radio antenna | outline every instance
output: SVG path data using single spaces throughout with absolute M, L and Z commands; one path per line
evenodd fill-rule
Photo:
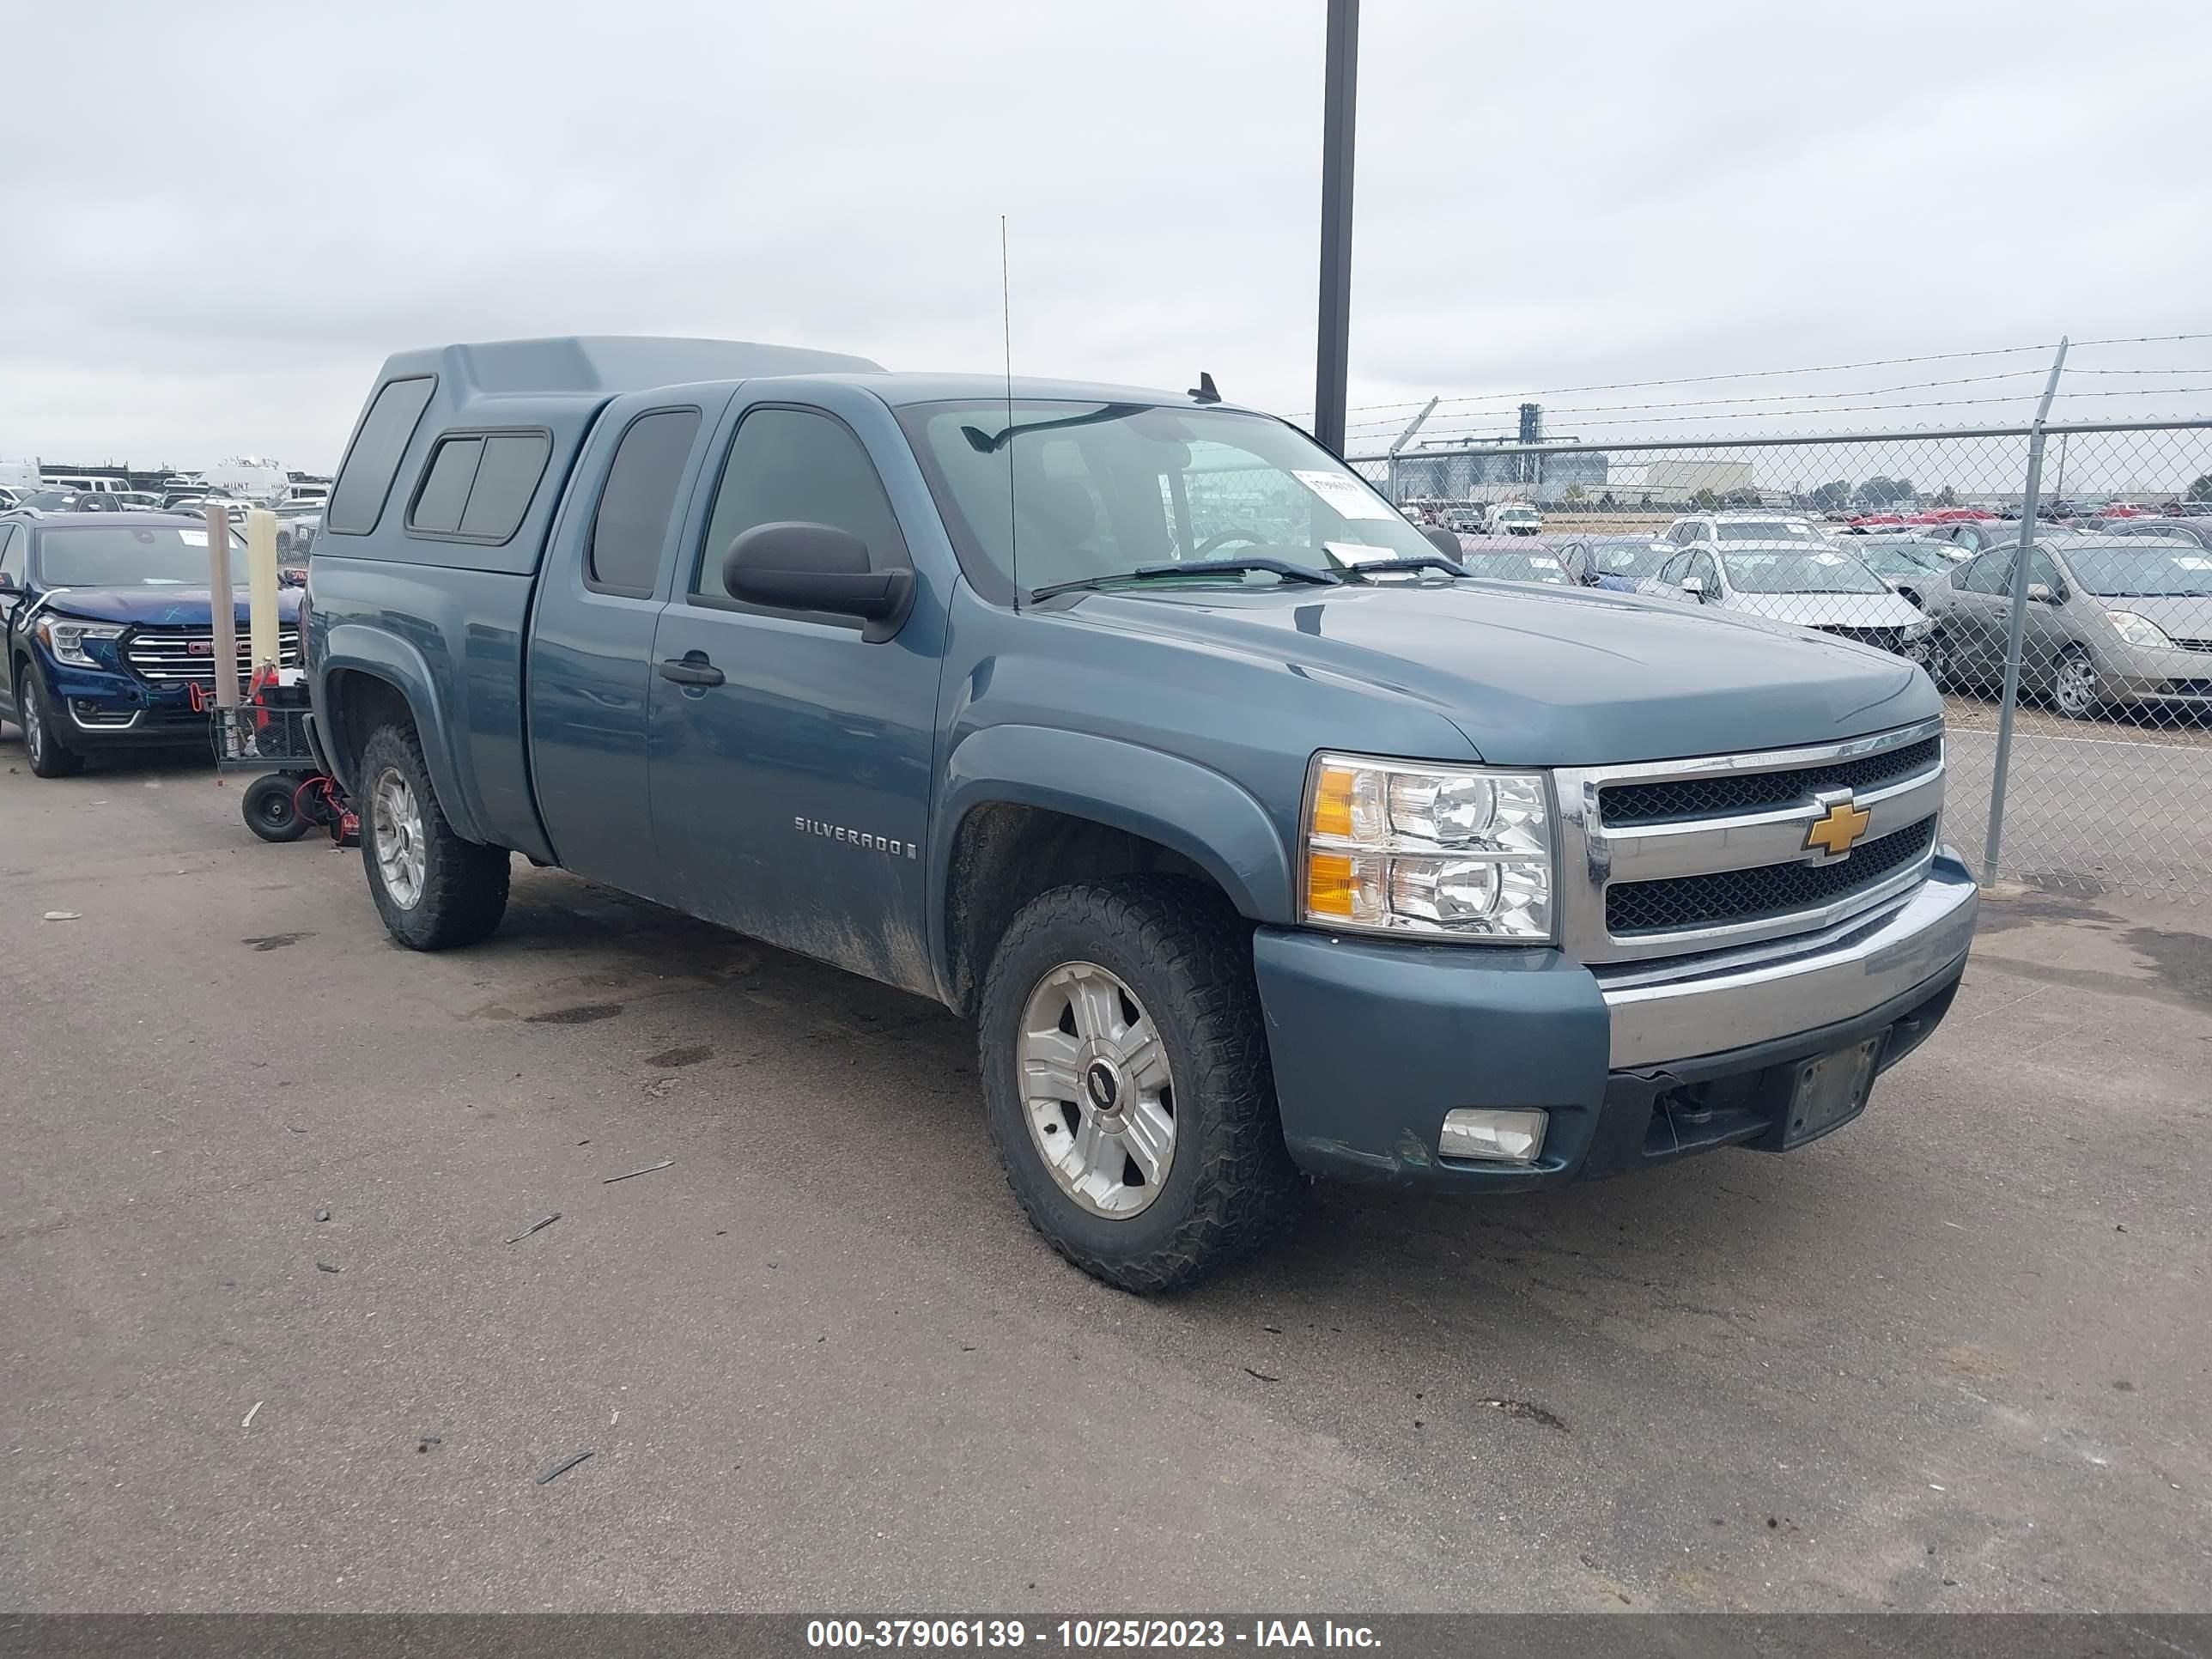
M 1023 594 L 1018 575 L 1018 528 L 1014 459 L 1012 443 L 1015 422 L 1012 381 L 1011 312 L 1006 216 L 1000 215 L 1002 317 L 1002 339 L 1004 352 L 1004 380 L 1007 437 L 1006 462 L 1008 471 L 1009 533 L 1010 574 L 1013 583 L 1013 605 L 1018 611 Z

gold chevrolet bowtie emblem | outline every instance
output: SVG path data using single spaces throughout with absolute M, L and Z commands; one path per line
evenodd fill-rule
M 1824 815 L 1809 825 L 1805 842 L 1806 849 L 1823 851 L 1831 858 L 1839 858 L 1849 851 L 1868 830 L 1871 816 L 1869 810 L 1856 808 L 1848 798 L 1833 803 Z

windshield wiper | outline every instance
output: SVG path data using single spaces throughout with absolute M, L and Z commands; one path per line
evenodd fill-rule
M 1186 576 L 1237 575 L 1255 572 L 1272 573 L 1285 581 L 1327 586 L 1340 585 L 1341 575 L 1269 557 L 1256 556 L 1148 565 L 1127 572 L 1074 580 L 1031 590 L 1030 598 L 1036 600 L 1066 592 L 1097 588 L 1109 582 L 1158 580 Z
M 1432 570 L 1443 572 L 1455 578 L 1473 578 L 1476 574 L 1462 564 L 1436 554 L 1359 562 L 1351 565 L 1344 574 L 1364 577 L 1370 573 L 1409 572 Z

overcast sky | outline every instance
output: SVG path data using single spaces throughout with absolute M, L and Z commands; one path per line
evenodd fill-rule
M 333 466 L 378 363 L 390 350 L 447 341 L 582 331 L 708 334 L 855 350 L 893 368 L 994 370 L 1000 362 L 998 216 L 1010 219 L 1016 369 L 1182 388 L 1207 368 L 1230 397 L 1294 414 L 1311 405 L 1320 149 L 1322 0 L 740 1 L 737 3 L 69 4 L 0 0 L 8 82 L 0 126 L 0 456 L 199 465 L 246 452 L 314 471 Z M 1366 0 L 1361 52 L 1352 373 L 1354 404 L 1472 394 L 1462 424 L 1529 391 L 2081 338 L 2212 330 L 2212 15 L 2194 3 L 1741 4 Z M 1878 388 L 1938 377 L 1893 369 L 1733 389 Z M 1996 386 L 2013 404 L 1929 410 L 1911 422 L 2020 411 L 2033 376 Z M 2212 340 L 2101 361 L 2212 365 Z M 1666 392 L 1551 397 L 1571 416 Z

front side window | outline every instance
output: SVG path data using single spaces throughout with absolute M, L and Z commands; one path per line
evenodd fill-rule
M 586 566 L 588 586 L 639 599 L 653 593 L 676 505 L 676 492 L 697 433 L 702 414 L 696 408 L 651 412 L 633 421 L 620 441 L 594 516 Z
M 854 534 L 868 548 L 872 569 L 902 567 L 909 562 L 896 518 L 878 476 L 860 441 L 842 422 L 821 412 L 771 406 L 747 413 L 736 434 L 716 497 L 691 592 L 708 599 L 730 601 L 722 567 L 730 546 L 738 535 L 763 523 L 788 522 L 823 523 Z
M 1314 571 L 1336 571 L 1382 558 L 1436 558 L 1436 549 L 1388 500 L 1303 433 L 1270 417 L 1232 410 L 1027 399 L 1000 401 L 914 404 L 898 411 L 972 583 L 994 600 L 1062 582 L 1121 578 L 1142 567 L 1263 557 Z M 1206 580 L 1243 580 L 1246 576 L 1198 574 Z
M 333 486 L 324 527 L 337 534 L 362 534 L 374 529 L 415 428 L 435 386 L 434 377 L 421 377 L 392 381 L 378 393 L 359 429 Z

